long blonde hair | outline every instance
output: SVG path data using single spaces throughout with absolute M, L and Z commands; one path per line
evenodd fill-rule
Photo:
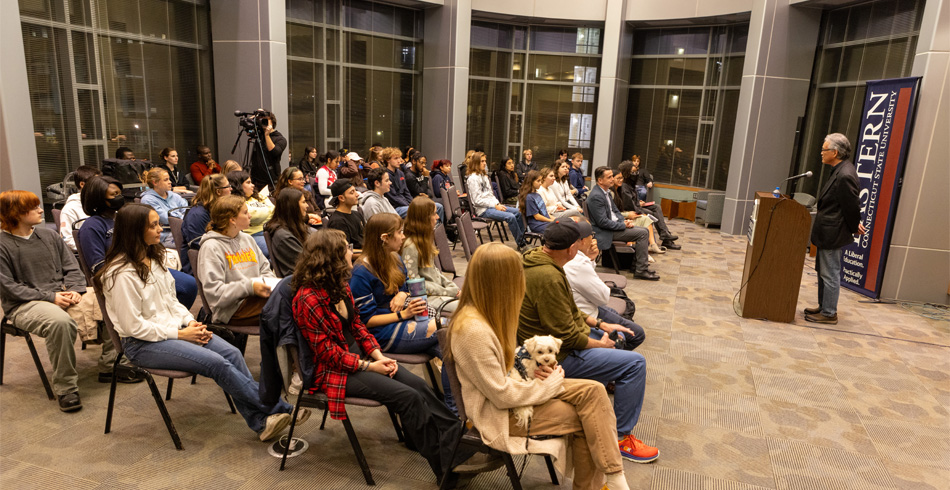
M 508 246 L 496 242 L 480 246 L 473 255 L 466 271 L 466 276 L 458 307 L 449 324 L 448 342 L 450 346 L 453 333 L 462 328 L 471 320 L 481 320 L 487 322 L 499 340 L 502 347 L 506 373 L 513 366 L 515 350 L 517 346 L 517 332 L 519 315 L 525 291 L 525 281 L 523 267 L 520 255 Z M 451 347 L 444 354 L 451 360 Z M 505 281 L 499 282 L 499 277 L 506 277 Z

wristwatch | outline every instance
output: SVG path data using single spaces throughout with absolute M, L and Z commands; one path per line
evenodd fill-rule
M 598 318 L 596 323 L 595 328 L 600 329 L 601 325 L 603 324 L 603 320 Z
M 396 312 L 397 318 L 400 321 L 404 320 L 403 319 L 401 313 L 401 311 L 398 311 Z

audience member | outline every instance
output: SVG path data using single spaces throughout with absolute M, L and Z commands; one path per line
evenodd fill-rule
M 159 163 L 161 167 L 166 170 L 169 174 L 173 189 L 184 191 L 189 182 L 186 179 L 187 173 L 178 169 L 179 156 L 176 149 L 169 147 L 165 147 L 160 153 L 160 158 Z
M 434 196 L 435 198 L 440 199 L 442 198 L 442 191 L 450 186 L 456 186 L 451 176 L 452 162 L 447 159 L 442 160 L 435 160 L 433 164 L 431 173 L 430 173 Z
M 635 177 L 633 181 L 636 189 L 639 201 L 643 201 L 647 198 L 648 190 L 652 188 L 654 180 L 652 174 L 645 169 L 641 169 L 641 158 L 636 154 L 631 157 L 631 161 L 635 167 L 634 171 Z
M 607 306 L 610 295 L 610 288 L 596 273 L 595 262 L 599 252 L 592 228 L 586 218 L 573 216 L 572 220 L 576 222 L 580 236 L 577 245 L 577 253 L 563 268 L 572 292 L 574 302 L 580 312 L 588 317 L 588 325 L 592 318 L 595 323 L 592 328 L 602 331 L 597 334 L 602 336 L 604 331 L 611 332 L 616 330 L 623 341 L 623 350 L 633 350 L 645 340 L 645 330 L 636 323 L 625 318 Z
M 632 271 L 635 278 L 656 281 L 661 277 L 648 268 L 649 233 L 647 229 L 635 226 L 631 220 L 625 220 L 610 195 L 613 178 L 612 169 L 602 166 L 595 169 L 594 176 L 597 184 L 590 192 L 587 202 L 590 221 L 595 233 L 600 250 L 608 250 L 612 245 L 612 241 L 629 242 L 635 242 L 635 264 Z
M 519 209 L 523 209 L 528 228 L 535 233 L 542 233 L 547 225 L 554 220 L 549 216 L 544 200 L 538 192 L 541 185 L 542 178 L 540 173 L 535 170 L 530 170 L 525 176 L 519 191 L 518 202 Z
M 320 156 L 320 161 L 323 165 L 319 169 L 316 174 L 317 178 L 318 193 L 324 205 L 321 208 L 325 208 L 331 194 L 329 187 L 336 181 L 337 177 L 336 169 L 338 168 L 340 160 L 340 155 L 335 151 L 331 150 Z
M 207 226 L 210 221 L 210 208 L 213 202 L 220 197 L 230 195 L 232 191 L 230 183 L 224 174 L 212 174 L 202 180 L 197 193 L 192 202 L 192 206 L 184 216 L 182 226 L 183 245 L 179 252 L 182 264 L 182 271 L 189 274 L 194 274 L 186 252 L 190 249 L 200 249 L 200 239 L 207 230 Z
M 115 158 L 119 160 L 136 160 L 133 150 L 127 147 L 118 147 L 115 153 Z
M 516 205 L 518 201 L 519 187 L 519 177 L 515 171 L 515 164 L 512 158 L 508 157 L 503 162 L 502 166 L 496 173 L 499 183 L 500 191 L 502 198 L 503 204 L 510 205 Z
M 459 287 L 450 279 L 445 276 L 435 265 L 435 260 L 439 250 L 435 247 L 434 231 L 438 218 L 434 202 L 426 196 L 416 196 L 410 205 L 404 227 L 405 240 L 402 247 L 401 256 L 407 271 L 407 279 L 424 278 L 428 303 L 432 308 L 437 309 L 449 301 L 458 297 Z M 456 302 L 451 302 L 445 307 L 444 311 L 455 311 Z
M 525 292 L 525 273 L 515 252 L 499 244 L 490 243 L 478 248 L 469 264 L 459 306 L 449 325 L 449 357 L 454 361 L 468 415 L 485 443 L 495 449 L 514 454 L 534 453 L 558 454 L 558 442 L 538 436 L 568 436 L 574 468 L 574 488 L 594 489 L 603 487 L 612 490 L 627 490 L 621 457 L 613 438 L 617 432 L 616 419 L 606 391 L 600 383 L 581 379 L 565 379 L 565 370 L 560 366 L 542 368 L 527 374 L 527 379 L 515 379 L 507 375 L 514 367 L 517 347 L 518 313 Z M 533 405 L 533 416 L 528 430 L 515 424 L 509 409 Z M 498 277 L 507 277 L 506 281 L 499 283 Z
M 640 196 L 635 184 L 637 178 L 635 172 L 637 166 L 634 162 L 626 161 L 621 163 L 618 169 L 623 183 L 620 189 L 620 194 L 626 210 L 641 214 L 646 214 L 655 218 L 655 227 L 658 231 L 660 240 L 663 246 L 673 250 L 678 250 L 682 247 L 674 243 L 679 237 L 670 232 L 665 218 L 660 207 L 655 203 L 645 203 Z
M 385 197 L 389 200 L 398 215 L 403 218 L 405 217 L 410 203 L 413 197 L 408 188 L 402 166 L 404 162 L 401 151 L 397 148 L 389 147 L 381 151 L 380 156 L 390 179 L 390 183 L 389 191 L 385 193 Z
M 307 177 L 311 177 L 315 176 L 318 168 L 318 157 L 317 148 L 310 146 L 306 146 L 303 155 L 298 162 L 297 166 Z
M 262 253 L 254 240 L 242 230 L 249 228 L 251 219 L 244 199 L 234 195 L 220 197 L 211 205 L 211 219 L 208 232 L 202 237 L 197 275 L 202 284 L 204 296 L 208 301 L 206 307 L 210 309 L 214 323 L 229 323 L 235 325 L 257 325 L 261 311 L 270 293 L 270 287 L 265 283 L 264 278 L 276 278 L 267 259 Z
M 313 389 L 327 394 L 331 416 L 339 420 L 348 418 L 344 403 L 346 396 L 377 400 L 399 415 L 407 442 L 424 456 L 439 482 L 452 465 L 449 459 L 462 430 L 461 423 L 436 397 L 423 380 L 404 369 L 399 369 L 397 362 L 385 356 L 376 338 L 368 332 L 357 310 L 349 284 L 352 255 L 341 232 L 334 230 L 319 230 L 308 239 L 295 271 L 292 285 L 296 292 L 294 300 L 294 316 L 303 336 L 309 343 L 313 352 L 315 367 Z M 350 351 L 349 345 L 356 343 L 363 355 Z
M 654 224 L 654 220 L 652 216 L 631 211 L 626 207 L 632 203 L 623 197 L 623 177 L 622 173 L 619 172 L 614 174 L 611 184 L 611 197 L 623 217 L 632 221 L 635 227 L 642 227 L 648 230 L 649 252 L 657 254 L 666 254 L 666 248 L 658 246 Z M 653 262 L 652 256 L 648 259 Z
M 577 199 L 584 199 L 586 194 L 589 190 L 585 182 L 585 177 L 582 170 L 583 162 L 583 155 L 580 153 L 574 153 L 572 156 L 571 165 L 569 171 L 569 182 L 573 188 L 572 192 Z
M 220 166 L 213 160 L 210 147 L 203 145 L 199 145 L 196 150 L 198 155 L 198 160 L 190 165 L 190 170 L 192 177 L 196 183 L 200 183 L 205 176 L 221 172 Z
M 341 178 L 354 179 L 360 177 L 360 166 L 362 163 L 362 158 L 355 152 L 342 152 L 341 150 L 342 159 L 337 170 L 338 177 Z
M 580 237 L 577 224 L 569 220 L 559 220 L 547 227 L 544 234 L 544 246 L 534 249 L 523 255 L 525 282 L 525 292 L 519 316 L 518 344 L 536 335 L 552 335 L 563 341 L 557 359 L 567 377 L 590 379 L 603 383 L 615 382 L 614 409 L 616 413 L 616 432 L 622 458 L 645 464 L 658 458 L 658 450 L 643 443 L 631 433 L 639 418 L 643 402 L 646 378 L 646 360 L 637 352 L 614 349 L 615 342 L 604 335 L 604 331 L 591 328 L 590 318 L 581 313 L 573 301 L 571 289 L 563 268 L 577 253 L 577 242 Z M 624 328 L 601 323 L 603 329 Z M 597 193 L 594 188 L 591 198 Z
M 165 247 L 175 249 L 174 239 L 171 233 L 167 228 L 169 224 L 168 220 L 169 216 L 180 218 L 184 215 L 185 209 L 188 205 L 187 201 L 172 190 L 172 185 L 169 174 L 164 168 L 156 167 L 142 174 L 142 180 L 149 188 L 142 194 L 141 203 L 151 206 L 159 215 L 161 223 L 167 229 L 162 234 L 162 242 Z
M 357 251 L 363 249 L 363 237 L 364 219 L 360 210 L 355 208 L 358 204 L 359 197 L 351 180 L 347 179 L 338 179 L 331 188 L 331 205 L 336 206 L 336 211 L 330 214 L 327 226 L 332 229 L 341 230 L 345 235 L 348 243 Z
M 557 172 L 552 168 L 545 168 L 540 171 L 541 181 L 540 187 L 537 190 L 545 205 L 549 216 L 555 219 L 564 218 L 572 216 L 582 216 L 581 209 L 574 207 L 569 207 L 558 198 L 556 178 L 555 173 Z
M 235 171 L 241 171 L 243 170 L 241 166 L 237 161 L 228 159 L 224 164 L 221 169 L 220 173 L 225 176 L 229 173 Z M 195 182 L 200 183 L 201 182 Z
M 276 204 L 277 199 L 282 190 L 288 188 L 294 188 L 301 191 L 305 200 L 307 209 L 307 220 L 309 224 L 318 225 L 321 221 L 319 212 L 321 208 L 316 201 L 312 192 L 308 190 L 305 185 L 306 179 L 304 173 L 296 167 L 291 166 L 282 171 L 275 186 L 274 193 L 269 196 L 270 201 Z
M 260 196 L 255 185 L 247 172 L 238 172 L 227 175 L 232 187 L 232 194 L 242 197 L 246 202 L 250 219 L 250 223 L 248 227 L 242 229 L 245 234 L 251 235 L 265 257 L 269 257 L 269 252 L 262 232 L 264 224 L 271 219 L 274 211 L 274 205 L 270 200 Z
M 470 173 L 467 178 L 466 184 L 470 201 L 477 216 L 495 221 L 506 222 L 519 249 L 525 248 L 526 244 L 524 240 L 524 223 L 520 212 L 516 208 L 499 203 L 493 192 L 486 170 L 486 157 L 484 153 L 473 153 L 471 160 L 473 165 L 469 168 Z
M 10 322 L 19 328 L 45 339 L 45 344 L 53 370 L 52 384 L 61 411 L 70 412 L 81 409 L 82 405 L 78 390 L 78 378 L 74 345 L 78 334 L 76 322 L 68 312 L 81 302 L 86 291 L 86 281 L 73 254 L 67 249 L 62 239 L 52 230 L 40 225 L 43 221 L 43 211 L 39 198 L 29 191 L 11 190 L 0 193 L 0 295 L 3 312 Z M 99 382 L 112 382 L 112 365 L 116 355 L 112 342 L 104 341 L 98 364 Z M 142 381 L 129 372 L 119 372 L 118 381 L 128 382 Z
M 557 156 L 555 161 L 552 167 L 557 170 L 560 166 L 560 164 L 568 162 L 568 157 L 569 153 L 564 149 L 562 149 L 557 152 Z
M 539 170 L 537 163 L 533 161 L 533 153 L 530 148 L 523 151 L 523 160 L 517 164 L 516 172 L 520 180 L 524 181 L 526 174 L 532 170 Z
M 410 160 L 411 166 L 405 173 L 406 183 L 410 193 L 413 197 L 420 196 L 427 196 L 434 199 L 434 193 L 429 184 L 430 173 L 426 166 L 427 162 L 427 158 L 417 151 Z
M 196 321 L 187 308 L 180 304 L 172 294 L 174 280 L 164 265 L 165 252 L 160 244 L 161 227 L 158 214 L 146 205 L 130 204 L 116 214 L 116 227 L 122 230 L 110 252 L 102 269 L 95 277 L 96 288 L 104 294 L 107 311 L 117 333 L 121 337 L 124 353 L 136 365 L 145 368 L 188 371 L 211 378 L 234 399 L 235 406 L 251 429 L 258 433 L 261 442 L 273 438 L 289 425 L 292 407 L 281 399 L 275 406 L 264 406 L 259 399 L 258 386 L 238 349 L 210 332 L 204 325 Z M 309 410 L 298 415 L 301 424 L 310 415 Z
M 571 163 L 565 160 L 564 162 L 557 164 L 555 174 L 556 178 L 554 183 L 548 189 L 552 190 L 560 203 L 567 209 L 573 209 L 581 212 L 582 209 L 573 195 L 578 191 L 571 185 L 569 178 Z
M 389 200 L 384 197 L 390 190 L 392 184 L 390 174 L 385 168 L 377 168 L 369 171 L 366 181 L 368 191 L 359 196 L 359 205 L 365 220 L 369 220 L 374 215 L 380 213 L 390 213 L 397 214 Z
M 75 185 L 80 191 L 70 195 L 67 199 L 61 211 L 60 216 L 59 230 L 60 234 L 68 248 L 75 253 L 76 250 L 73 234 L 73 224 L 89 217 L 83 211 L 80 196 L 83 188 L 87 180 L 94 176 L 102 175 L 96 167 L 82 165 L 75 170 L 72 174 L 73 181 Z
M 278 197 L 273 215 L 264 228 L 270 233 L 272 249 L 270 251 L 270 259 L 282 273 L 286 274 L 293 270 L 304 243 L 312 230 L 307 224 L 307 206 L 304 193 L 298 189 L 290 187 L 283 190 Z

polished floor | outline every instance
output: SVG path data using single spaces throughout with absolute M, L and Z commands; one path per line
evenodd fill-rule
M 631 281 L 626 290 L 638 305 L 636 320 L 647 329 L 647 340 L 639 349 L 649 362 L 645 407 L 635 435 L 661 450 L 658 461 L 645 465 L 626 463 L 627 480 L 634 489 L 950 489 L 950 324 L 945 310 L 927 311 L 905 305 L 866 303 L 862 297 L 846 290 L 841 295 L 838 326 L 808 325 L 799 313 L 794 325 L 739 319 L 731 306 L 741 278 L 745 241 L 679 219 L 670 225 L 682 237 L 683 251 L 657 256 L 658 283 Z M 194 489 L 311 488 L 360 488 L 365 486 L 340 422 L 329 420 L 325 431 L 318 431 L 318 416 L 302 427 L 299 434 L 311 443 L 308 453 L 289 461 L 284 473 L 240 417 L 229 412 L 222 392 L 207 378 L 194 385 L 179 381 L 167 406 L 183 439 L 184 451 L 176 451 L 145 384 L 119 386 L 112 433 L 103 434 L 109 386 L 95 381 L 98 346 L 77 353 L 84 408 L 76 414 L 62 414 L 47 400 L 23 339 L 7 338 L 4 385 L 0 390 L 0 489 L 171 488 Z M 421 457 L 399 445 L 384 409 L 348 409 L 379 489 L 435 489 L 434 478 Z M 529 459 L 523 481 L 527 489 L 552 488 L 541 459 Z M 798 309 L 812 305 L 816 292 L 813 260 L 806 260 Z M 474 478 L 469 489 L 510 488 L 501 470 Z M 247 360 L 253 373 L 259 371 L 258 343 L 252 339 Z M 41 339 L 37 338 L 42 361 L 50 367 Z M 454 253 L 460 269 L 465 265 L 460 249 Z

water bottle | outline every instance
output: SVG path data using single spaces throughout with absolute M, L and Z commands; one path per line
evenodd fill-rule
M 406 281 L 407 286 L 409 290 L 410 301 L 420 297 L 427 305 L 427 297 L 424 278 L 413 278 Z M 429 317 L 428 314 L 428 310 L 426 307 L 420 315 L 415 315 L 414 319 L 418 322 L 428 321 Z
M 777 186 L 773 192 L 773 197 L 778 198 L 780 198 L 782 195 L 780 190 L 780 186 Z

